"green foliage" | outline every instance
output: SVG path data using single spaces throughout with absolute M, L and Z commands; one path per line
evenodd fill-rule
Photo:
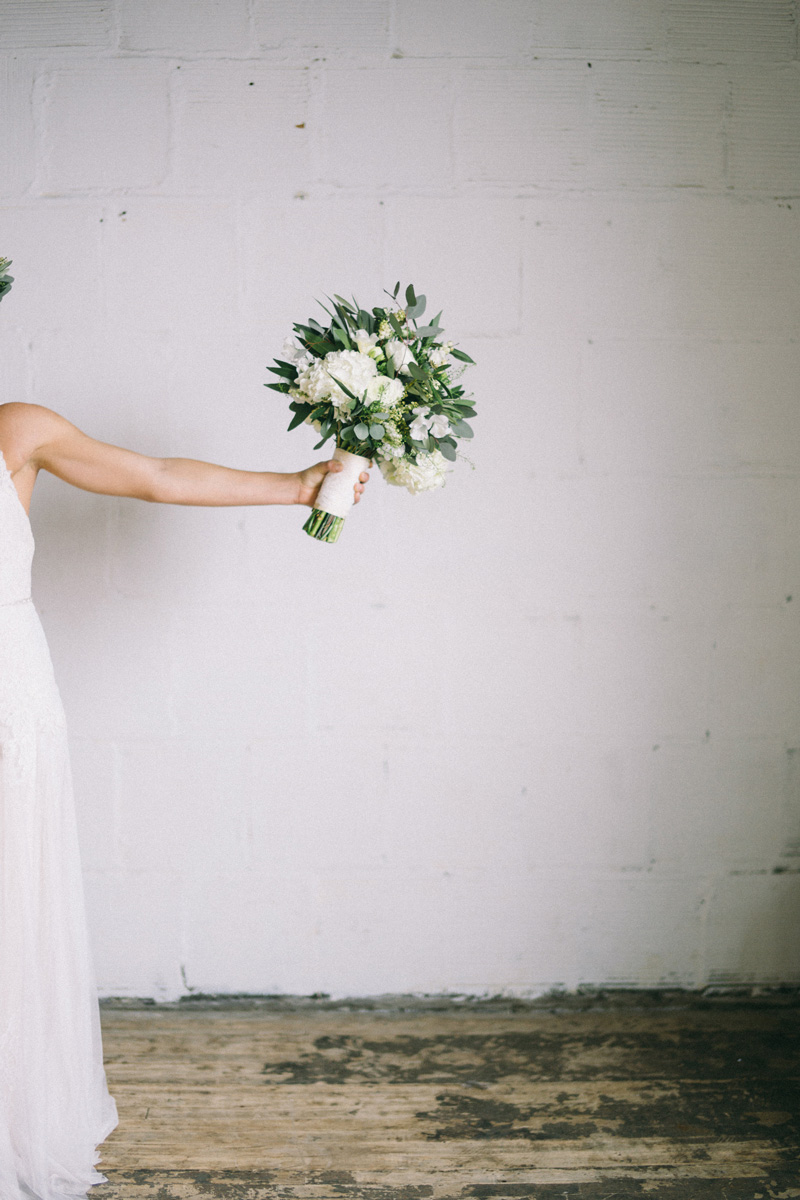
M 0 299 L 9 291 L 14 281 L 14 277 L 7 274 L 8 267 L 11 266 L 11 260 L 4 258 L 0 258 Z

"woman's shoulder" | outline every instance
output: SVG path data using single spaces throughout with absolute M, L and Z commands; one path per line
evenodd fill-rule
M 28 461 L 37 448 L 52 435 L 65 420 L 52 410 L 41 405 L 24 402 L 12 401 L 0 404 L 0 449 L 12 473 Z

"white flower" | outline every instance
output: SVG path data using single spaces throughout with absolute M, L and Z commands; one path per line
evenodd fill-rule
M 315 361 L 314 356 L 295 342 L 293 338 L 287 337 L 284 341 L 281 355 L 282 361 L 287 362 L 296 366 L 299 372 L 304 370 L 308 365 Z
M 428 355 L 430 363 L 436 368 L 443 366 L 448 362 L 449 354 L 444 346 L 436 346 L 430 350 Z
M 376 457 L 383 458 L 402 457 L 405 453 L 404 439 L 397 426 L 392 419 L 384 420 L 384 434 L 376 450 Z
M 428 434 L 428 423 L 425 416 L 420 414 L 409 424 L 409 432 L 412 439 L 418 441 L 426 441 Z
M 403 397 L 404 389 L 402 382 L 397 379 L 390 379 L 385 376 L 379 375 L 369 381 L 367 388 L 367 400 L 370 405 L 379 404 L 379 410 L 388 410 L 395 406 Z
M 387 357 L 391 359 L 394 366 L 395 370 L 401 373 L 409 373 L 408 368 L 410 364 L 416 363 L 415 357 L 409 347 L 403 342 L 395 337 L 386 343 L 385 349 Z
M 307 398 L 316 402 L 329 398 L 333 384 L 325 369 L 324 360 L 315 358 L 313 362 L 297 375 L 296 385 Z
M 390 460 L 394 458 L 402 458 L 405 454 L 405 449 L 403 445 L 395 445 L 384 442 L 381 443 L 376 452 L 378 459 Z
M 441 486 L 445 483 L 446 461 L 438 450 L 431 453 L 418 453 L 415 463 L 405 457 L 401 460 L 379 460 L 379 467 L 388 483 L 405 487 L 413 494 Z
M 281 357 L 283 361 L 295 364 L 303 354 L 302 348 L 296 343 L 294 339 L 287 336 L 284 340 Z
M 378 340 L 378 334 L 368 334 L 366 330 L 360 329 L 355 331 L 354 338 L 359 353 L 368 354 L 375 348 Z
M 332 351 L 322 359 L 317 359 L 298 375 L 297 386 L 303 390 L 310 399 L 317 401 L 330 398 L 336 407 L 346 407 L 350 400 L 338 384 L 340 380 L 355 396 L 360 397 L 367 388 L 371 379 L 377 375 L 377 368 L 371 358 L 356 351 Z
M 450 423 L 447 417 L 443 414 L 433 414 L 429 428 L 429 432 L 431 436 L 438 438 L 446 436 L 450 429 Z
M 419 406 L 414 409 L 415 419 L 411 422 L 409 429 L 412 440 L 423 441 L 430 435 L 439 438 L 444 436 L 450 431 L 450 424 L 448 418 L 442 414 L 432 414 L 428 406 Z

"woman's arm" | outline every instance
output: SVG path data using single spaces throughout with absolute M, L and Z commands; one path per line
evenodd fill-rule
M 61 416 L 43 406 L 12 403 L 0 407 L 0 445 L 11 447 L 8 465 L 21 496 L 29 500 L 38 470 L 45 469 L 67 482 L 87 491 L 131 497 L 158 503 L 218 506 L 280 504 L 312 505 L 325 474 L 343 469 L 334 459 L 319 463 L 302 471 L 289 473 L 243 471 L 193 459 L 151 457 L 95 440 Z M 355 502 L 359 499 L 369 475 L 364 471 L 355 487 Z

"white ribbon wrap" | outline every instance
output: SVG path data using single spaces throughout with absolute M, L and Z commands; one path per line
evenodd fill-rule
M 343 470 L 329 473 L 325 476 L 313 506 L 314 508 L 341 518 L 346 517 L 354 502 L 354 486 L 361 472 L 369 467 L 369 459 L 336 447 L 332 457 L 343 464 Z

